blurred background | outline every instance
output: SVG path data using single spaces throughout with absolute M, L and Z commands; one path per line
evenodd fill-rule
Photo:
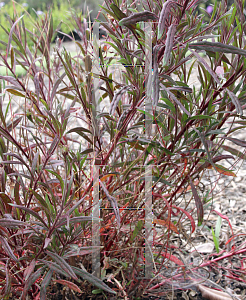
M 0 1 L 0 50 L 5 49 L 6 45 L 3 43 L 8 43 L 8 34 L 6 34 L 5 29 L 9 30 L 11 22 L 20 16 L 24 14 L 25 27 L 31 31 L 35 30 L 33 25 L 36 20 L 41 20 L 43 15 L 52 7 L 53 28 L 65 33 L 70 35 L 72 31 L 74 34 L 73 17 L 75 15 L 79 15 L 82 22 L 85 17 L 89 23 L 89 20 L 94 21 L 98 14 L 100 7 L 98 6 L 103 4 L 103 0 L 89 0 L 88 2 L 81 0 L 18 0 L 14 1 L 10 0 Z M 197 10 L 198 14 L 205 14 L 206 18 L 205 20 L 209 21 L 211 15 L 215 4 L 215 0 L 197 0 L 200 2 Z M 227 3 L 230 7 L 234 2 L 234 0 L 228 0 Z M 142 0 L 137 0 L 136 3 L 138 2 L 141 6 Z M 28 41 L 28 45 L 32 46 L 32 41 Z M 103 16 L 98 18 L 105 21 Z M 220 0 L 216 3 L 219 4 Z

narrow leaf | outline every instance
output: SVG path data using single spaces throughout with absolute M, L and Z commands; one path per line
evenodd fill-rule
M 203 206 L 201 199 L 198 194 L 194 184 L 193 183 L 190 177 L 190 182 L 192 193 L 194 197 L 197 210 L 198 221 L 198 225 L 199 227 L 202 223 L 204 215 Z

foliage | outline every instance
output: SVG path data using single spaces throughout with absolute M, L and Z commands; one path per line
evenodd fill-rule
M 9 2 L 2 7 L 0 11 L 0 19 L 1 25 L 5 27 L 9 22 L 9 17 L 14 20 L 17 16 L 24 15 L 23 19 L 25 23 L 26 29 L 30 31 L 34 31 L 35 34 L 39 34 L 39 28 L 33 25 L 34 20 L 42 20 L 43 14 L 47 13 L 47 9 L 44 4 L 44 2 L 42 6 L 34 8 L 29 4 L 25 3 L 20 3 L 13 1 L 14 2 Z M 55 0 L 51 8 L 52 10 L 52 23 L 54 28 L 58 31 L 58 30 L 67 34 L 73 31 L 75 29 L 70 25 L 69 18 L 69 13 L 71 10 L 71 3 L 64 1 L 59 3 Z M 8 37 L 5 32 L 4 28 L 0 28 L 0 40 L 6 43 L 8 42 Z M 35 45 L 31 39 L 27 39 L 28 46 L 31 48 Z M 0 49 L 4 49 L 4 45 L 0 44 Z M 87 16 L 89 12 L 85 11 L 85 16 Z
M 144 293 L 157 293 L 160 286 L 189 277 L 194 282 L 193 274 L 200 268 L 186 262 L 184 249 L 178 248 L 177 239 L 183 239 L 189 243 L 196 233 L 196 228 L 204 223 L 205 198 L 211 195 L 213 188 L 203 190 L 202 178 L 207 169 L 213 168 L 218 175 L 235 176 L 232 170 L 223 167 L 223 160 L 243 157 L 241 153 L 223 144 L 226 139 L 245 148 L 245 142 L 228 136 L 246 124 L 243 115 L 245 99 L 245 53 L 243 40 L 244 32 L 244 16 L 234 7 L 229 12 L 224 1 L 219 4 L 208 23 L 203 22 L 203 15 L 195 14 L 197 0 L 143 2 L 139 12 L 135 2 L 115 1 L 106 0 L 106 5 L 102 10 L 106 20 L 100 24 L 109 34 L 98 44 L 83 14 L 78 16 L 72 10 L 70 19 L 83 40 L 76 42 L 78 52 L 74 57 L 62 47 L 61 41 L 57 41 L 55 50 L 51 52 L 51 42 L 55 32 L 50 12 L 43 15 L 34 24 L 35 31 L 26 29 L 24 18 L 15 14 L 14 19 L 9 19 L 8 39 L 1 57 L 1 64 L 7 68 L 7 75 L 1 76 L 0 135 L 1 177 L 0 210 L 0 252 L 1 256 L 0 285 L 2 298 L 25 299 L 28 295 L 33 299 L 45 299 L 56 283 L 68 288 L 79 297 L 83 293 L 88 293 L 88 281 L 93 285 L 93 293 L 117 293 L 119 297 L 142 297 Z M 147 243 L 145 223 L 151 220 L 153 228 L 153 261 L 152 280 L 144 278 L 145 247 Z M 228 252 L 219 258 L 204 262 L 201 267 L 205 268 L 221 259 L 242 253 L 246 248 L 236 249 L 233 230 L 227 245 L 232 244 Z M 90 273 L 92 269 L 91 256 L 100 251 L 102 274 L 100 279 Z M 151 46 L 145 48 L 146 41 L 144 23 L 149 20 L 153 27 Z M 198 69 L 201 86 L 199 90 L 188 81 L 194 68 Z M 100 222 L 100 247 L 93 244 L 94 228 Z M 27 71 L 26 76 L 19 79 L 15 72 L 17 64 Z M 100 215 L 96 216 L 95 205 L 97 196 L 100 200 Z M 147 52 L 153 50 L 153 66 L 146 58 Z M 18 112 L 13 110 L 17 100 L 20 104 Z M 147 197 L 150 193 L 153 203 L 147 203 Z M 27 40 L 32 40 L 34 47 L 30 49 Z M 120 71 L 115 76 L 114 63 Z M 237 15 L 241 22 L 233 24 Z M 200 53 L 206 53 L 207 61 Z M 149 217 L 148 209 L 154 212 Z M 229 154 L 221 153 L 224 148 Z

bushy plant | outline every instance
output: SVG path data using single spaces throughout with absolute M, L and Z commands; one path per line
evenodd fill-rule
M 161 294 L 159 287 L 165 283 L 180 282 L 189 276 L 193 284 L 197 283 L 196 271 L 200 266 L 193 266 L 186 261 L 184 249 L 177 242 L 179 238 L 189 243 L 204 220 L 204 210 L 208 204 L 205 200 L 211 191 L 202 189 L 202 177 L 206 170 L 212 168 L 221 176 L 234 176 L 233 171 L 221 165 L 225 159 L 244 158 L 243 153 L 222 144 L 228 139 L 238 145 L 245 146 L 245 142 L 230 137 L 239 127 L 228 126 L 227 121 L 244 123 L 245 77 L 244 23 L 243 15 L 234 7 L 228 12 L 225 0 L 220 3 L 208 23 L 203 23 L 203 15 L 194 14 L 197 1 L 143 1 L 140 9 L 134 1 L 106 1 L 106 6 L 101 10 L 107 21 L 100 24 L 108 33 L 105 40 L 99 41 L 95 38 L 96 24 L 92 30 L 87 22 L 74 14 L 70 16 L 83 40 L 75 43 L 78 53 L 72 57 L 58 40 L 54 50 L 51 46 L 54 29 L 50 12 L 34 25 L 37 31 L 27 30 L 21 17 L 16 18 L 8 32 L 9 37 L 5 52 L 1 54 L 1 64 L 7 68 L 7 76 L 1 76 L 0 137 L 1 175 L 0 212 L 0 238 L 1 246 L 0 285 L 2 298 L 26 299 L 28 294 L 32 299 L 50 299 L 57 283 L 70 289 L 70 300 L 74 295 L 81 300 L 88 292 L 88 282 L 97 287 L 91 294 L 117 293 L 117 297 L 143 297 L 144 293 Z M 153 236 L 150 255 L 151 269 L 144 269 L 150 236 L 146 225 L 151 223 Z M 195 88 L 189 80 L 194 68 L 198 68 L 200 88 Z M 95 267 L 92 263 L 91 256 L 99 260 L 101 267 L 101 278 L 96 277 Z M 17 64 L 27 71 L 27 75 L 20 79 L 15 72 Z M 145 24 L 152 27 L 151 38 L 147 36 Z M 233 243 L 230 254 L 235 255 L 239 253 Z M 27 39 L 33 40 L 34 49 L 28 47 Z M 235 28 L 234 23 L 236 14 L 241 19 Z M 145 276 L 145 270 L 150 270 L 150 279 Z M 16 111 L 14 105 L 18 100 L 20 106 Z M 202 268 L 209 266 L 210 261 L 203 263 Z M 158 226 L 163 228 L 163 232 L 158 231 Z

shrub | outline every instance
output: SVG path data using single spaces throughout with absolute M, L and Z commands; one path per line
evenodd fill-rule
M 72 57 L 58 41 L 55 50 L 50 49 L 54 31 L 50 12 L 46 13 L 34 25 L 37 31 L 26 30 L 23 19 L 18 17 L 12 24 L 5 52 L 1 54 L 2 65 L 8 69 L 7 76 L 2 76 L 0 113 L 1 199 L 0 205 L 1 281 L 2 296 L 25 299 L 29 294 L 31 298 L 49 299 L 56 283 L 64 285 L 78 296 L 82 293 L 88 293 L 88 281 L 97 287 L 91 294 L 118 292 L 118 297 L 142 297 L 144 293 L 154 294 L 163 283 L 181 282 L 187 276 L 196 281 L 194 275 L 198 268 L 186 262 L 184 249 L 176 242 L 179 237 L 189 243 L 196 233 L 196 228 L 202 225 L 213 186 L 202 189 L 202 178 L 207 169 L 213 168 L 219 175 L 234 176 L 233 170 L 225 168 L 222 164 L 224 159 L 244 158 L 243 153 L 223 144 L 226 138 L 242 147 L 246 143 L 228 136 L 242 126 L 224 128 L 228 121 L 244 123 L 243 111 L 245 98 L 245 61 L 243 17 L 234 6 L 229 12 L 224 1 L 219 4 L 208 23 L 203 23 L 203 15 L 195 15 L 196 1 L 187 0 L 178 2 L 169 0 L 163 4 L 159 1 L 143 3 L 140 12 L 134 1 L 126 2 L 106 0 L 106 6 L 101 10 L 107 22 L 101 22 L 101 26 L 108 32 L 107 40 L 96 41 L 96 24 L 92 31 L 83 20 L 72 13 L 71 17 L 82 37 L 81 42 L 76 42 L 78 54 Z M 198 69 L 201 88 L 196 88 L 189 80 L 194 68 Z M 24 78 L 18 78 L 15 71 L 18 64 L 28 72 Z M 149 30 L 142 21 L 153 27 L 152 41 L 144 34 Z M 97 277 L 97 259 L 102 267 L 101 278 Z M 27 39 L 33 40 L 34 48 L 29 50 Z M 20 103 L 18 111 L 14 111 L 14 104 L 18 99 Z M 235 15 L 241 19 L 234 28 Z M 158 233 L 158 225 L 164 229 L 162 233 Z M 203 263 L 202 267 L 209 267 L 209 261 Z M 233 244 L 232 253 L 238 254 Z M 202 56 L 200 52 L 206 53 L 207 60 Z

